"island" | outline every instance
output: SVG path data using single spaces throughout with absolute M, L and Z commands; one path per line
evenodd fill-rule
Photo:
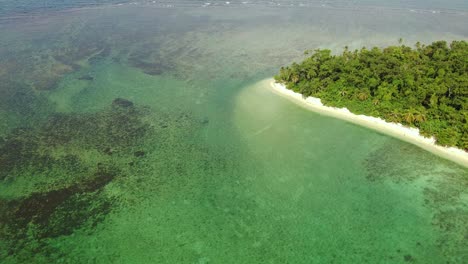
M 417 42 L 414 48 L 402 45 L 400 39 L 400 45 L 381 48 L 375 47 L 371 49 L 364 48 L 352 51 L 347 46 L 340 55 L 334 55 L 330 49 L 319 49 L 304 52 L 308 56 L 304 61 L 281 68 L 279 74 L 275 76 L 273 86 L 274 90 L 297 100 L 302 100 L 309 105 L 315 106 L 315 110 L 327 111 L 337 117 L 361 124 L 370 123 L 388 128 L 394 132 L 389 134 L 402 137 L 411 137 L 411 141 L 418 140 L 415 145 L 438 145 L 438 150 L 450 151 L 449 156 L 457 156 L 458 163 L 468 165 L 468 43 L 464 41 L 454 41 L 449 44 L 445 41 L 438 41 L 426 46 Z

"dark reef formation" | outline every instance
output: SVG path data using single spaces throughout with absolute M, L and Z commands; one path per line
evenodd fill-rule
M 145 73 L 151 75 L 160 75 L 172 69 L 170 65 L 163 63 L 159 61 L 148 61 L 147 57 L 145 55 L 147 54 L 142 54 L 138 55 L 134 55 L 129 57 L 128 61 L 130 65 L 136 68 L 140 69 Z
M 37 129 L 27 128 L 18 128 L 0 141 L 0 179 L 5 179 L 13 171 L 26 166 L 31 166 L 40 171 L 49 170 L 56 164 L 61 167 L 72 168 L 80 163 L 70 156 L 56 158 L 50 155 L 50 148 L 62 146 L 90 149 L 95 149 L 102 153 L 108 153 L 111 148 L 113 152 L 123 151 L 127 148 L 137 145 L 143 139 L 150 129 L 141 119 L 142 112 L 136 109 L 130 101 L 118 98 L 113 101 L 111 109 L 93 114 L 52 114 L 46 122 Z
M 0 51 L 0 116 L 3 124 L 0 124 L 0 136 L 8 130 L 21 124 L 27 124 L 34 127 L 55 110 L 47 97 L 47 93 L 57 89 L 65 76 L 77 73 L 85 69 L 90 65 L 105 61 L 111 54 L 111 48 L 103 41 L 88 41 L 97 37 L 93 35 L 88 38 L 72 41 L 73 45 L 63 45 L 67 43 L 56 42 L 51 46 L 44 47 L 40 45 L 30 50 L 19 52 L 12 48 L 12 50 L 7 48 Z M 88 73 L 76 78 L 79 80 L 92 82 L 95 78 Z
M 117 107 L 121 107 L 126 108 L 133 107 L 133 103 L 130 101 L 125 99 L 119 98 L 113 99 L 112 106 Z
M 139 69 L 143 72 L 149 75 L 160 75 L 174 70 L 176 66 L 175 65 L 174 58 L 180 55 L 181 50 L 171 51 L 165 50 L 164 52 L 160 52 L 162 47 L 160 43 L 149 42 L 142 45 L 138 48 L 132 51 L 128 54 L 127 63 L 131 66 Z
M 0 254 L 14 254 L 33 241 L 41 241 L 45 239 L 72 234 L 75 230 L 85 225 L 95 226 L 104 219 L 107 214 L 111 212 L 114 203 L 103 192 L 106 186 L 116 178 L 125 176 L 121 171 L 120 163 L 108 159 L 109 155 L 131 159 L 144 157 L 145 153 L 142 147 L 146 138 L 154 133 L 150 125 L 143 121 L 145 112 L 126 99 L 116 98 L 108 109 L 95 113 L 77 114 L 53 114 L 41 125 L 34 128 L 17 128 L 4 138 L 0 138 L 0 181 L 15 182 L 18 178 L 25 177 L 34 182 L 40 177 L 48 179 L 44 182 L 39 181 L 33 192 L 26 192 L 14 198 L 0 197 L 0 239 L 8 245 L 8 251 Z M 86 153 L 98 153 L 97 159 L 86 159 Z M 56 179 L 47 175 L 57 171 L 61 178 Z M 125 166 L 131 166 L 124 162 Z
M 434 213 L 432 217 L 432 224 L 440 233 L 440 237 L 437 242 L 437 245 L 448 261 L 446 263 L 460 263 L 464 262 L 460 258 L 468 246 L 468 213 L 465 200 L 468 188 L 468 173 L 461 168 L 458 170 L 448 169 L 441 166 L 437 172 L 433 171 L 434 167 L 432 164 L 443 164 L 443 160 L 439 157 L 427 154 L 422 150 L 411 146 L 407 143 L 391 140 L 386 144 L 369 154 L 363 165 L 367 170 L 367 180 L 371 181 L 377 184 L 385 184 L 386 182 L 397 183 L 402 183 L 406 185 L 414 185 L 415 188 L 422 188 L 424 206 L 430 209 Z M 409 262 L 415 262 L 415 257 L 409 254 L 403 257 L 404 261 Z M 404 160 L 400 157 L 411 157 Z M 419 245 L 425 242 L 418 242 Z
M 92 220 L 93 226 L 104 219 L 102 218 L 111 210 L 111 201 L 103 197 L 99 196 L 99 192 L 115 177 L 117 173 L 111 169 L 107 169 L 99 167 L 91 178 L 64 188 L 52 190 L 47 192 L 32 193 L 28 197 L 6 201 L 4 200 L 0 201 L 0 225 L 2 225 L 2 230 L 1 235 L 15 240 L 27 238 L 27 232 L 30 225 L 36 226 L 36 231 L 35 238 L 47 238 L 65 235 L 70 235 L 74 230 L 82 225 L 88 220 Z

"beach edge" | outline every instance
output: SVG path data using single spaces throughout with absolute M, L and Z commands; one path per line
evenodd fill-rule
M 301 94 L 288 89 L 284 85 L 277 82 L 273 79 L 267 79 L 269 88 L 275 93 L 307 109 L 317 113 L 336 118 L 365 127 L 379 132 L 399 139 L 417 146 L 436 155 L 454 162 L 464 167 L 468 168 L 468 152 L 454 147 L 447 147 L 436 145 L 434 138 L 427 138 L 419 134 L 419 129 L 404 126 L 400 124 L 388 122 L 380 118 L 354 114 L 346 108 L 339 108 L 324 106 L 319 98 L 313 97 L 304 98 Z

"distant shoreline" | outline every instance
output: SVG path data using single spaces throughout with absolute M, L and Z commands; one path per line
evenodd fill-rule
M 419 134 L 419 130 L 415 128 L 406 127 L 400 124 L 387 122 L 382 119 L 374 117 L 362 115 L 358 115 L 351 113 L 347 108 L 339 108 L 324 106 L 319 98 L 311 97 L 303 98 L 302 95 L 286 88 L 283 84 L 278 83 L 274 80 L 270 78 L 269 83 L 273 92 L 288 99 L 297 104 L 315 112 L 340 119 L 366 127 L 383 133 L 392 136 L 420 147 L 430 152 L 468 168 L 468 152 L 454 147 L 444 147 L 435 144 L 435 138 L 426 138 Z

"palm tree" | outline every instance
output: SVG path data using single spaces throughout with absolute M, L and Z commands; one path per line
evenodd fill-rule
M 414 113 L 413 115 L 413 111 L 410 110 L 403 115 L 403 119 L 406 123 L 411 124 L 414 122 L 415 118 Z
M 390 113 L 387 116 L 387 120 L 391 122 L 400 122 L 399 114 L 394 112 Z
M 426 117 L 425 114 L 421 113 L 417 111 L 414 114 L 414 121 L 418 123 L 422 123 L 422 122 L 426 121 Z
M 368 99 L 369 95 L 365 92 L 360 92 L 358 95 L 358 99 L 362 101 L 364 101 Z
M 425 114 L 424 114 L 419 111 L 412 108 L 411 108 L 404 114 L 403 118 L 408 124 L 419 123 L 425 122 L 426 121 L 426 117 Z
M 461 147 L 467 151 L 468 151 L 468 133 L 465 133 L 462 137 L 461 141 L 462 143 Z
M 299 76 L 295 74 L 293 75 L 291 81 L 292 79 L 292 82 L 296 84 L 298 81 L 299 83 Z

